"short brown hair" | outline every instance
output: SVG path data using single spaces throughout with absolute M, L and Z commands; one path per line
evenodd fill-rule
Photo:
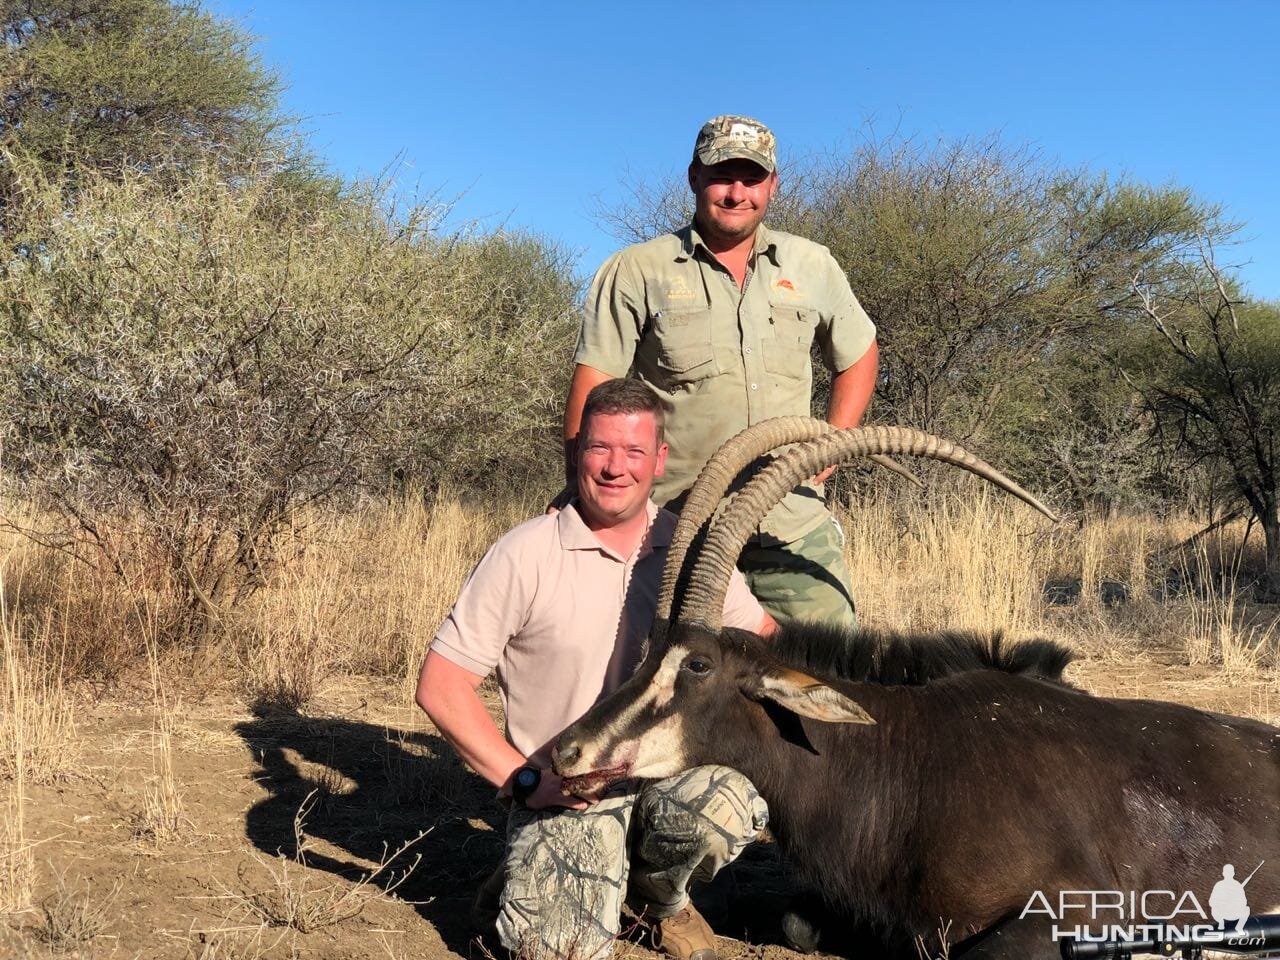
M 664 437 L 665 415 L 661 400 L 652 389 L 640 381 L 629 378 L 609 379 L 595 387 L 588 394 L 583 407 L 580 432 L 585 435 L 590 418 L 598 414 L 608 415 L 615 414 L 652 413 L 655 422 L 657 440 L 660 445 Z

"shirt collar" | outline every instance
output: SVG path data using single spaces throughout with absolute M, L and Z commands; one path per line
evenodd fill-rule
M 613 551 L 604 546 L 586 524 L 578 509 L 578 502 L 576 498 L 559 511 L 557 522 L 561 545 L 568 550 L 596 550 L 615 555 Z M 637 558 L 644 556 L 656 549 L 669 547 L 674 529 L 675 516 L 661 509 L 650 499 L 646 504 L 649 526 L 646 536 L 640 547 Z
M 699 247 L 705 250 L 709 256 L 713 255 L 702 239 L 695 223 L 691 222 L 675 232 L 680 242 L 680 249 L 676 259 L 681 261 L 691 259 Z M 753 249 L 753 255 L 766 254 L 775 266 L 779 265 L 776 243 L 769 228 L 762 223 L 757 229 Z

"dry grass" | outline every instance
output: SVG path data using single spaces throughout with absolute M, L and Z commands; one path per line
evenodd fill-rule
M 138 628 L 146 644 L 152 702 L 151 759 L 152 771 L 145 785 L 142 809 L 135 819 L 135 837 L 156 843 L 168 843 L 178 840 L 189 824 L 183 814 L 183 799 L 174 770 L 173 739 L 178 717 L 182 712 L 180 703 L 171 703 L 171 695 L 162 674 L 156 619 L 149 608 L 139 605 Z
M 63 777 L 76 768 L 79 753 L 76 746 L 73 703 L 63 681 L 62 667 L 56 656 L 49 656 L 48 633 L 23 636 L 20 626 L 9 613 L 4 598 L 0 595 L 0 779 L 13 780 L 20 777 L 31 783 L 50 783 Z M 0 570 L 0 594 L 3 589 L 4 577 Z
M 35 865 L 33 845 L 27 837 L 27 819 L 21 781 L 7 784 L 0 802 L 0 915 L 25 911 L 31 906 L 35 880 Z
M 11 615 L 23 635 L 38 639 L 44 661 L 60 664 L 67 678 L 111 679 L 146 656 L 145 642 L 137 628 L 140 614 L 173 611 L 174 601 L 168 578 L 154 556 L 121 552 L 118 541 L 127 542 L 137 538 L 133 532 L 124 528 L 104 537 L 106 552 L 80 552 L 55 536 L 50 543 L 43 542 L 52 521 L 23 504 L 15 504 L 0 492 L 0 554 L 4 559 L 4 588 Z M 122 573 L 113 568 L 107 553 L 120 561 Z
M 437 746 L 433 749 L 424 745 L 402 728 L 386 727 L 384 743 L 380 756 L 388 798 L 401 803 L 418 803 L 425 809 L 448 811 L 457 810 L 469 801 L 474 784 L 473 776 L 451 748 Z M 415 707 L 411 724 L 425 718 Z
M 27 835 L 26 793 L 29 784 L 54 782 L 75 767 L 77 756 L 71 701 L 63 685 L 61 671 L 53 659 L 31 654 L 32 646 L 39 647 L 41 636 L 29 641 L 23 638 L 6 602 L 5 566 L 0 565 L 0 914 L 21 912 L 31 907 L 36 878 L 34 843 Z
M 1277 641 L 1277 622 L 1274 618 L 1260 621 L 1250 613 L 1248 605 L 1238 587 L 1240 550 L 1215 565 L 1206 544 L 1200 543 L 1180 557 L 1181 580 L 1188 588 L 1186 607 L 1187 617 L 1184 645 L 1187 662 L 1192 665 L 1205 664 L 1219 665 L 1225 677 L 1234 678 L 1254 676 L 1269 663 L 1276 665 Z
M 225 930 L 203 931 L 188 937 L 188 960 L 259 960 L 271 954 L 291 932 L 287 930 L 271 932 L 265 923 L 248 929 L 235 928 Z
M 173 711 L 166 706 L 157 705 L 154 717 L 153 742 L 151 754 L 152 772 L 145 786 L 142 811 L 138 814 L 135 825 L 135 837 L 161 844 L 178 840 L 188 824 L 183 814 L 183 795 L 175 776 L 173 766 Z
M 487 545 L 517 522 L 541 512 L 542 500 L 479 508 L 444 495 L 432 505 L 417 497 L 347 513 L 313 511 L 296 519 L 292 549 L 263 588 L 211 629 L 195 649 L 173 650 L 166 637 L 171 600 L 165 593 L 163 575 L 140 561 L 128 579 L 17 535 L 10 529 L 0 531 L 0 550 L 7 552 L 8 590 L 16 624 L 41 636 L 42 664 L 57 664 L 69 678 L 114 678 L 132 665 L 159 658 L 167 670 L 201 684 L 235 683 L 251 702 L 268 709 L 292 711 L 311 703 L 329 676 L 355 673 L 404 678 L 411 687 L 426 647 L 463 581 Z M 17 525 L 38 530 L 40 517 L 24 514 Z M 20 597 L 12 585 L 23 583 Z M 8 520 L 16 513 L 6 504 Z
M 1188 664 L 1207 664 L 1226 678 L 1267 678 L 1277 668 L 1277 612 L 1248 603 L 1242 571 L 1258 561 L 1243 545 L 1244 523 L 1232 525 L 1186 548 L 1181 545 L 1204 525 L 1192 518 L 1087 517 L 1082 524 L 1052 527 L 1031 510 L 997 495 L 983 492 L 966 496 L 944 495 L 924 502 L 881 498 L 840 516 L 848 535 L 847 552 L 862 621 L 870 625 L 930 629 L 946 626 L 1045 635 L 1068 642 L 1091 657 L 1121 661 L 1139 655 L 1181 655 Z
M 393 851 L 387 851 L 372 869 L 351 883 L 334 880 L 317 879 L 317 872 L 308 867 L 307 856 L 312 844 L 305 831 L 305 823 L 318 798 L 318 791 L 312 790 L 299 808 L 294 819 L 295 851 L 293 859 L 280 854 L 273 863 L 255 853 L 253 858 L 268 878 L 266 885 L 250 881 L 248 870 L 241 868 L 241 881 L 250 890 L 242 894 L 229 894 L 254 920 L 271 927 L 284 927 L 306 934 L 358 916 L 371 901 L 393 894 L 412 874 L 420 862 L 418 855 L 397 871 L 393 865 L 431 831 L 423 831 Z
M 227 854 L 241 847 L 216 840 L 226 870 L 188 902 L 217 902 L 230 916 L 205 914 L 165 934 L 192 959 L 280 957 L 311 930 L 321 939 L 390 918 L 392 906 L 375 902 L 397 887 L 414 857 L 346 836 L 405 820 L 394 844 L 418 829 L 418 811 L 431 811 L 442 850 L 468 849 L 448 831 L 476 809 L 476 783 L 412 704 L 412 689 L 425 648 L 481 552 L 510 526 L 541 511 L 541 502 L 486 508 L 447 497 L 430 506 L 418 499 L 300 518 L 292 551 L 260 591 L 225 617 L 194 652 L 167 643 L 163 590 L 143 579 L 121 583 L 28 542 L 0 542 L 6 579 L 0 588 L 0 751 L 0 911 L 23 910 L 74 950 L 101 950 L 104 941 L 138 936 L 121 916 L 105 935 L 86 895 L 39 873 L 36 863 L 80 854 L 78 810 L 40 820 L 40 800 L 56 791 L 38 784 L 75 774 L 79 763 L 70 713 L 77 693 L 92 691 L 98 657 L 112 656 L 134 704 L 126 733 L 109 732 L 140 753 L 118 795 L 147 845 L 114 839 L 147 863 L 199 860 L 202 840 L 221 836 L 208 784 L 184 757 L 192 743 L 215 735 L 185 716 L 192 682 L 237 694 L 256 707 L 281 711 L 246 734 L 216 743 L 217 764 L 251 746 L 263 788 L 288 801 L 281 817 L 254 838 L 261 852 L 288 843 L 292 807 L 313 787 L 315 838 L 305 832 L 306 805 L 295 819 L 292 856 L 248 855 L 238 876 Z M 1276 722 L 1280 702 L 1277 609 L 1251 603 L 1247 588 L 1258 544 L 1242 549 L 1243 525 L 1227 527 L 1188 550 L 1175 549 L 1202 526 L 1195 518 L 1094 517 L 1053 527 L 1019 503 L 974 489 L 921 499 L 874 499 L 842 514 L 861 619 L 870 625 L 923 629 L 954 626 L 1063 639 L 1083 655 L 1071 679 L 1103 695 L 1162 697 Z M 332 719 L 334 730 L 361 730 L 358 761 L 328 754 L 320 733 Z M 430 860 L 402 890 L 446 898 L 437 876 L 450 868 Z M 238 831 L 247 829 L 243 811 L 265 799 L 243 791 L 221 810 Z M 241 706 L 219 707 L 245 726 Z M 101 718 L 81 717 L 83 730 L 97 730 Z M 261 726 L 291 734 L 262 739 Z M 473 851 L 501 841 L 486 834 Z M 372 673 L 384 681 L 347 680 Z
M 1189 624 L 1184 646 L 1189 664 L 1218 664 L 1225 678 L 1236 678 L 1254 676 L 1276 657 L 1277 625 L 1275 621 L 1265 624 L 1250 624 L 1247 613 L 1233 586 L 1228 583 L 1221 592 L 1208 591 L 1203 598 L 1187 603 Z
M 40 920 L 34 931 L 35 937 L 55 951 L 63 952 L 80 947 L 91 942 L 109 927 L 116 912 L 116 899 L 120 891 L 119 882 L 106 892 L 94 891 L 85 880 L 78 884 L 69 884 L 64 875 L 55 871 L 55 888 L 40 904 Z
M 237 638 L 245 682 L 252 700 L 263 708 L 297 710 L 311 700 L 330 673 L 364 673 L 403 678 L 411 690 L 426 647 L 464 580 L 486 547 L 509 527 L 536 512 L 533 505 L 515 504 L 496 509 L 468 508 L 455 499 L 442 498 L 429 508 L 420 498 L 350 514 L 317 516 L 311 520 L 307 545 L 241 613 Z
M 512 525 L 541 511 L 541 499 L 496 506 L 473 506 L 443 495 L 430 504 L 418 496 L 345 513 L 316 511 L 296 519 L 292 548 L 266 585 L 210 632 L 199 652 L 179 657 L 165 647 L 161 588 L 147 589 L 145 577 L 123 585 L 29 542 L 8 540 L 9 564 L 27 579 L 12 622 L 42 636 L 42 657 L 25 674 L 48 691 L 60 688 L 55 663 L 72 675 L 93 675 L 99 657 L 154 661 L 201 683 L 235 685 L 259 711 L 300 711 L 315 700 L 329 678 L 359 673 L 403 679 L 407 703 L 424 651 L 469 571 L 486 547 Z M 1055 636 L 1098 658 L 1120 660 L 1151 649 L 1181 650 L 1187 661 L 1239 675 L 1256 675 L 1275 666 L 1273 616 L 1247 603 L 1240 571 L 1254 562 L 1241 547 L 1243 524 L 1217 531 L 1192 550 L 1177 547 L 1202 526 L 1196 518 L 1099 517 L 1052 527 L 1034 512 L 995 493 L 969 486 L 961 492 L 935 492 L 923 501 L 882 495 L 841 514 L 862 621 L 917 630 L 947 626 Z M 41 699 L 51 747 L 72 740 L 57 724 L 56 695 Z M 162 710 L 157 708 L 157 777 L 163 781 L 167 736 Z M 119 615 L 99 616 L 108 609 L 127 612 L 133 623 L 126 629 Z M 31 720 L 24 722 L 29 740 L 39 727 Z
M 928 505 L 890 500 L 871 501 L 840 517 L 846 530 L 847 552 L 861 618 L 868 624 L 890 625 L 905 629 L 934 629 L 944 626 L 979 629 L 995 628 L 1020 633 L 1035 627 L 1039 602 L 1039 579 L 1044 559 L 1033 549 L 1036 531 L 1046 526 L 1029 511 L 1018 511 L 984 494 L 972 499 L 950 498 Z
M 943 921 L 939 917 L 939 924 L 932 936 L 928 937 L 917 935 L 914 944 L 918 960 L 950 960 L 950 949 L 953 942 L 950 920 Z

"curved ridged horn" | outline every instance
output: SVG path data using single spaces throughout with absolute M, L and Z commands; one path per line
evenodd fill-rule
M 718 507 L 729 488 L 742 470 L 759 457 L 781 446 L 816 438 L 837 431 L 830 423 L 811 417 L 778 417 L 763 421 L 747 428 L 725 442 L 704 466 L 687 495 L 669 546 L 657 602 L 655 624 L 660 632 L 670 622 L 677 588 L 685 568 L 689 549 Z M 869 459 L 923 489 L 925 485 L 908 470 L 885 455 L 872 454 Z
M 1034 496 L 979 458 L 960 447 L 934 435 L 902 427 L 864 427 L 832 432 L 792 449 L 760 472 L 734 498 L 730 507 L 709 534 L 691 572 L 680 614 L 681 621 L 698 620 L 715 632 L 721 628 L 723 604 L 731 573 L 746 541 L 767 511 L 801 480 L 831 465 L 871 454 L 893 454 L 929 457 L 967 470 L 1008 491 L 1056 522 L 1058 518 Z
M 726 492 L 742 470 L 759 457 L 783 445 L 816 438 L 836 430 L 829 423 L 809 417 L 779 417 L 757 423 L 724 442 L 702 469 L 686 497 L 668 548 L 655 614 L 655 623 L 660 629 L 670 622 L 676 592 L 691 545 L 715 512 Z
M 889 457 L 881 454 L 871 454 L 866 458 L 884 469 L 901 477 L 920 489 L 925 489 L 925 484 L 909 470 Z

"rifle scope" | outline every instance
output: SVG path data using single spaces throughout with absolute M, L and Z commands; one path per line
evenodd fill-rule
M 1170 957 L 1181 951 L 1188 951 L 1195 955 L 1206 949 L 1216 952 L 1250 954 L 1280 951 L 1280 914 L 1251 916 L 1246 922 L 1243 933 L 1235 933 L 1235 922 L 1228 922 L 1225 930 L 1215 930 L 1212 935 L 1170 940 L 1130 940 L 1118 939 L 1098 941 L 1084 940 L 1068 937 L 1061 940 L 1060 949 L 1063 960 L 1126 960 L 1134 954 L 1153 954 Z

